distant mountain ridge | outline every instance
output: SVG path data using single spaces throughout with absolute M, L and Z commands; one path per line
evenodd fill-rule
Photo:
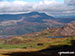
M 70 19 L 69 21 L 67 17 L 67 19 L 63 18 L 65 19 L 60 19 L 59 17 L 59 19 L 52 16 L 50 16 L 44 13 L 34 12 L 29 12 L 31 13 L 17 14 L 6 14 L 0 15 L 0 35 L 21 35 L 27 33 L 37 32 L 42 31 L 48 28 L 51 28 L 63 26 L 68 23 L 71 22 L 73 22 L 75 20 L 73 17 L 74 20 Z M 64 21 L 64 22 L 63 23 L 63 21 Z M 67 23 L 67 21 L 68 21 L 68 22 Z M 12 32 L 12 30 L 13 30 L 13 31 Z
M 17 15 L 8 14 L 0 15 L 0 35 L 22 35 L 22 34 L 36 32 L 41 31 L 47 28 L 48 27 L 60 26 L 63 25 L 62 23 L 54 21 L 55 18 L 51 16 L 49 16 L 44 13 L 34 12 L 29 12 L 31 13 L 21 14 L 15 14 Z M 12 32 L 12 30 L 13 30 L 13 31 Z
M 75 16 L 74 15 L 73 16 L 61 16 L 61 17 L 53 17 L 53 16 L 50 16 L 44 13 L 36 12 L 36 11 L 30 12 L 30 13 L 23 13 L 23 14 L 2 14 L 2 15 L 0 15 L 0 23 L 1 21 L 8 21 L 8 20 L 18 20 L 21 19 L 22 17 L 27 17 L 28 18 L 28 20 L 31 20 L 29 19 L 30 18 L 30 16 L 36 16 L 36 19 L 39 18 L 37 21 L 39 20 L 40 21 L 39 19 L 50 19 L 50 20 L 53 20 L 58 22 L 62 22 L 62 23 L 69 23 L 73 21 L 75 21 Z M 40 17 L 40 16 L 43 16 L 43 17 Z M 36 21 L 35 19 L 34 21 Z M 37 17 L 38 16 L 38 17 Z M 32 18 L 32 17 L 31 18 Z M 26 20 L 26 19 L 25 19 Z
M 56 18 L 57 20 L 56 21 L 64 23 L 72 23 L 70 22 L 75 21 L 75 15 L 70 16 L 66 15 L 68 16 L 61 16 Z
M 43 18 L 49 19 L 50 18 L 52 18 L 53 20 L 54 17 L 46 15 L 45 13 L 34 12 L 30 12 L 30 13 L 18 14 L 4 14 L 0 15 L 0 21 L 13 20 L 17 20 L 22 18 L 23 17 L 27 17 L 31 18 L 29 16 L 39 15 L 44 17 Z M 29 18 L 29 20 L 30 20 L 30 19 Z M 42 19 L 42 18 L 41 18 L 41 19 Z

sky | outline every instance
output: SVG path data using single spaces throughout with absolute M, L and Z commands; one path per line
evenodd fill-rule
M 16 1 L 20 1 L 31 2 L 38 2 L 43 0 L 18 0 Z M 16 0 L 0 0 L 3 1 L 10 1 L 11 2 Z M 64 2 L 64 0 L 63 0 L 57 0 L 55 1 Z
M 0 0 L 0 14 L 15 14 L 24 13 L 32 11 L 35 11 L 47 13 L 48 15 L 59 16 L 64 16 L 71 15 L 75 15 L 75 0 L 4 0 Z M 63 2 L 65 1 L 65 3 Z

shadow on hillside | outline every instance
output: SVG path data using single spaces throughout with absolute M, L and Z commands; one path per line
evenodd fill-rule
M 73 40 L 71 42 L 72 43 L 72 46 L 64 45 L 64 46 L 53 46 L 46 49 L 44 49 L 36 52 L 16 52 L 17 53 L 5 54 L 5 55 L 9 55 L 9 56 L 60 56 L 58 53 L 58 52 L 62 52 L 62 51 L 75 51 L 75 40 Z M 68 55 L 68 56 L 73 56 L 73 55 Z M 75 55 L 74 56 L 75 56 Z

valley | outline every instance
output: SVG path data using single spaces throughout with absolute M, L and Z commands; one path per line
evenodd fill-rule
M 40 49 L 44 47 L 48 47 L 50 44 L 54 44 L 55 45 L 54 43 L 58 43 L 60 41 L 59 45 L 60 43 L 62 46 L 62 44 L 66 45 L 64 44 L 69 44 L 71 43 L 66 41 L 69 41 L 74 40 L 75 35 L 74 31 L 75 33 L 75 28 L 74 30 L 75 24 L 71 23 L 66 25 L 64 27 L 60 27 L 56 28 L 48 29 L 45 30 L 40 32 L 28 33 L 23 35 L 10 37 L 8 38 L 0 38 L 1 42 L 0 40 L 1 45 L 0 43 L 1 48 L 0 46 L 1 50 L 3 48 L 7 49 L 16 48 L 24 48 L 22 47 L 27 48 L 37 48 L 35 49 L 39 48 L 40 48 Z M 67 33 L 68 30 L 67 29 L 69 29 L 70 33 L 68 31 Z M 65 30 L 66 28 L 66 31 L 64 31 Z M 62 41 L 60 40 L 63 39 Z M 63 34 L 63 32 L 64 32 L 64 33 Z M 71 32 L 72 32 L 72 33 L 71 34 Z M 56 40 L 56 41 L 55 42 L 55 40 Z M 52 41 L 52 42 L 51 43 L 51 41 Z M 53 43 L 53 41 L 54 41 L 54 42 Z M 65 41 L 67 42 L 64 42 Z M 61 43 L 62 42 L 64 43 Z M 41 46 L 38 46 L 39 45 Z
M 31 13 L 14 15 L 0 15 L 0 21 L 1 19 L 0 24 L 0 56 L 20 56 L 18 55 L 22 56 L 20 55 L 24 56 L 26 55 L 31 56 L 35 55 L 36 56 L 46 55 L 49 56 L 54 54 L 55 55 L 59 56 L 57 52 L 60 51 L 65 50 L 63 51 L 68 50 L 74 50 L 75 44 L 74 46 L 75 42 L 75 21 L 73 20 L 75 20 L 74 18 L 71 22 L 71 20 L 67 22 L 65 21 L 64 23 L 63 20 L 66 20 L 65 17 L 62 21 L 60 18 L 60 21 L 59 21 L 55 18 L 51 16 L 46 15 L 45 13 L 31 12 Z M 29 55 L 30 54 L 32 55 Z M 36 55 L 37 54 L 39 55 Z

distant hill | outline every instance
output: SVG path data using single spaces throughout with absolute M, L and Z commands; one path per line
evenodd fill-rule
M 70 16 L 66 15 L 68 16 L 58 16 L 60 17 L 56 18 L 56 21 L 64 23 L 69 23 L 73 21 L 75 21 L 75 15 Z
M 58 27 L 63 25 L 64 24 L 56 21 L 55 22 L 55 18 L 51 16 L 49 16 L 44 13 L 34 12 L 29 12 L 31 13 L 17 14 L 6 14 L 0 15 L 0 35 L 21 35 L 27 33 L 38 32 L 43 30 L 47 28 L 47 27 L 51 28 L 52 27 Z
M 18 14 L 4 14 L 0 15 L 0 22 L 3 21 L 14 20 L 18 20 L 22 18 L 22 16 L 25 20 L 30 21 L 36 21 L 34 20 L 38 21 L 37 20 L 41 21 L 43 19 L 54 19 L 54 17 L 46 15 L 45 13 L 33 12 L 29 12 L 31 13 Z

